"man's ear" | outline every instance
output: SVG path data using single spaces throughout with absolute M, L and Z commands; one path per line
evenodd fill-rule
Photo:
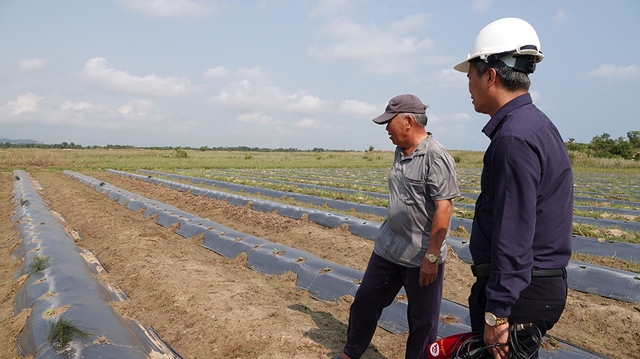
M 408 115 L 403 119 L 407 121 L 407 125 L 408 127 L 412 127 L 415 120 L 412 115 Z
M 486 82 L 487 80 L 487 85 L 490 86 L 495 85 L 497 81 L 497 73 L 495 69 L 496 68 L 489 68 L 485 73 L 486 77 L 487 75 Z

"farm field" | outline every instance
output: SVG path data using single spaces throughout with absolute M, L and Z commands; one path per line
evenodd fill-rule
M 63 216 L 65 226 L 80 234 L 77 246 L 91 250 L 108 272 L 102 279 L 127 293 L 129 300 L 110 304 L 122 315 L 153 327 L 164 341 L 185 358 L 324 358 L 337 356 L 344 343 L 351 296 L 345 296 L 334 302 L 317 301 L 306 291 L 298 290 L 294 273 L 267 276 L 246 267 L 246 253 L 234 258 L 226 258 L 202 247 L 202 235 L 187 239 L 175 233 L 177 228 L 165 228 L 87 186 L 64 175 L 60 170 L 69 169 L 248 234 L 303 251 L 333 263 L 363 271 L 373 247 L 373 241 L 352 234 L 343 227 L 327 228 L 305 219 L 297 220 L 240 206 L 105 172 L 107 168 L 132 172 L 140 168 L 234 181 L 269 187 L 266 182 L 246 177 L 306 183 L 342 188 L 356 186 L 359 191 L 384 191 L 384 181 L 393 155 L 385 152 L 357 153 L 204 153 L 189 150 L 189 158 L 176 158 L 171 151 L 9 151 L 0 152 L 0 211 L 0 358 L 20 358 L 14 341 L 29 316 L 28 309 L 14 315 L 14 297 L 20 288 L 13 276 L 19 264 L 12 258 L 15 236 L 10 218 L 16 204 L 12 202 L 13 169 L 25 169 L 44 189 L 41 194 L 51 209 Z M 560 322 L 549 334 L 559 339 L 612 358 L 640 358 L 640 305 L 571 290 L 567 307 Z M 594 203 L 585 201 L 584 205 L 596 207 L 599 200 L 606 200 L 605 207 L 627 211 L 620 220 L 638 223 L 639 188 L 640 169 L 631 167 L 623 169 L 576 170 L 576 196 L 594 199 Z M 473 279 L 469 267 L 450 250 L 445 273 L 445 299 L 464 305 Z M 406 334 L 396 335 L 379 328 L 365 358 L 403 358 Z M 478 185 L 481 156 L 476 153 L 460 153 L 459 178 L 462 191 L 473 194 Z M 635 242 L 635 233 L 623 230 L 604 230 L 595 228 L 585 235 Z M 637 262 L 602 257 L 585 259 L 640 274 Z M 383 219 L 368 215 L 364 219 L 378 222 Z M 343 199 L 356 202 L 360 196 L 354 195 Z M 286 203 L 303 206 L 286 199 Z

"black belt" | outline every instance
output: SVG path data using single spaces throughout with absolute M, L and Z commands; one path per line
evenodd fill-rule
M 532 268 L 532 277 L 566 277 L 567 275 L 566 268 L 554 269 L 548 269 Z M 475 277 L 489 277 L 491 272 L 491 264 L 480 264 L 478 265 L 471 265 L 471 269 Z

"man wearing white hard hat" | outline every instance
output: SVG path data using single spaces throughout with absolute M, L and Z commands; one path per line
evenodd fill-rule
M 469 306 L 472 330 L 483 333 L 485 345 L 500 344 L 489 349 L 494 358 L 509 358 L 509 351 L 536 356 L 540 339 L 559 319 L 564 309 L 567 294 L 566 267 L 571 256 L 573 193 L 573 181 L 571 165 L 564 143 L 557 129 L 550 119 L 535 106 L 529 93 L 530 81 L 529 76 L 543 58 L 537 33 L 528 22 L 515 18 L 504 18 L 491 23 L 480 31 L 466 59 L 455 66 L 456 70 L 467 73 L 469 90 L 475 110 L 491 117 L 482 130 L 491 141 L 484 156 L 484 164 L 481 177 L 481 193 L 477 199 L 469 249 L 473 260 L 472 271 L 477 278 L 469 297 Z M 534 325 L 530 328 L 514 332 L 518 345 L 508 336 L 515 324 Z

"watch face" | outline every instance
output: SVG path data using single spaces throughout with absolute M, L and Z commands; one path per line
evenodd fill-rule
M 485 322 L 490 326 L 495 326 L 496 324 L 496 317 L 493 313 L 487 312 L 485 314 Z
M 425 257 L 430 261 L 428 262 L 434 263 L 436 262 L 438 258 L 434 255 L 429 253 L 425 255 L 427 256 Z

